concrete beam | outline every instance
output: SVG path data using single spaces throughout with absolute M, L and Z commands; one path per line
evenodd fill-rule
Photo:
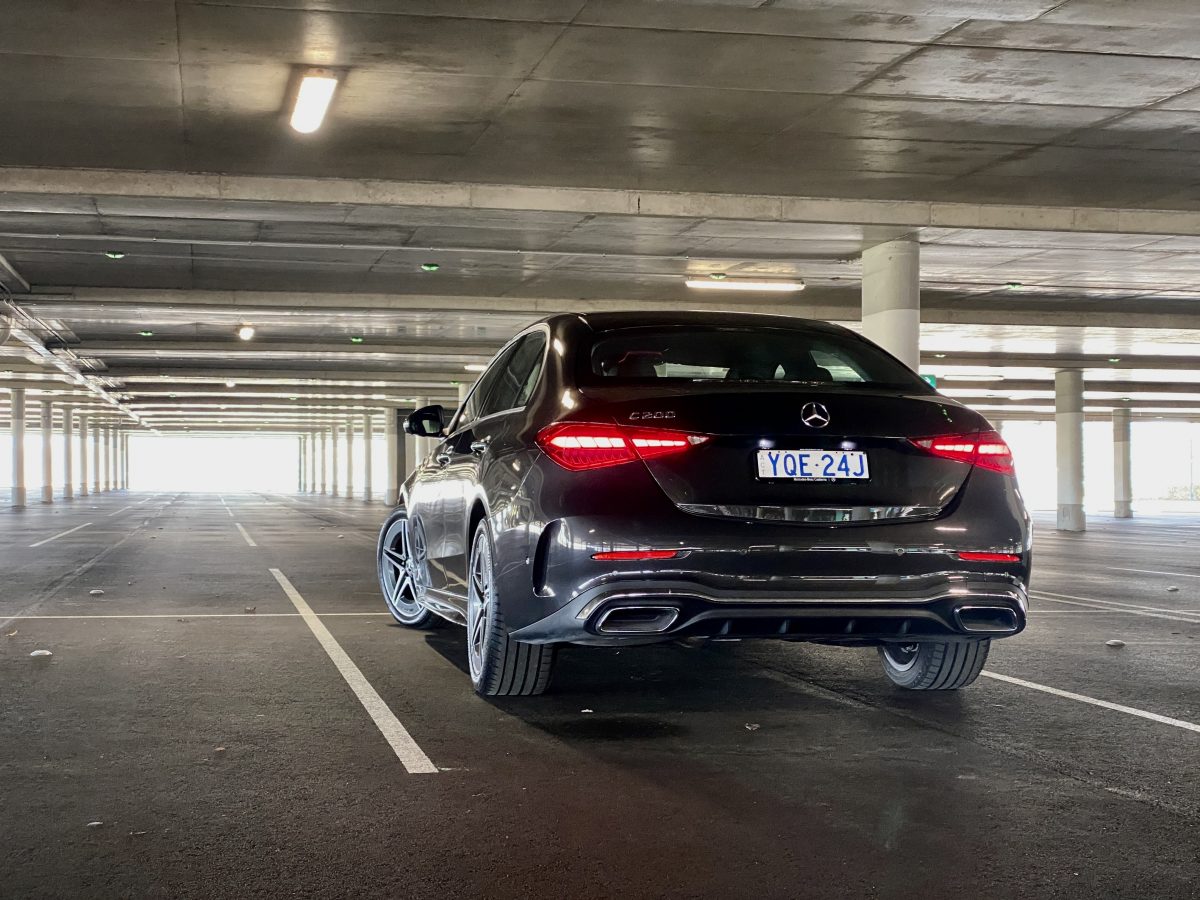
M 801 197 L 783 195 L 645 191 L 622 189 L 581 188 L 304 177 L 283 177 L 96 169 L 3 167 L 0 176 L 6 192 L 58 196 L 109 196 L 209 200 L 232 204 L 244 202 L 311 203 L 445 208 L 557 211 L 639 217 L 697 217 L 778 222 L 827 223 L 916 227 L 981 228 L 1113 233 L 1200 235 L 1200 213 L 1161 209 L 1134 209 Z M 18 204 L 6 206 L 0 194 L 0 209 L 21 208 Z

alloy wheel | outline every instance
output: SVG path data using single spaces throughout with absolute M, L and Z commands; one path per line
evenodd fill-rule
M 468 595 L 467 626 L 467 644 L 470 670 L 473 681 L 478 682 L 482 672 L 490 630 L 491 609 L 494 599 L 494 588 L 489 544 L 482 531 L 477 537 L 472 551 Z
M 381 579 L 386 602 L 393 615 L 402 623 L 419 619 L 426 612 L 418 601 L 419 567 L 424 557 L 423 535 L 419 526 L 414 528 L 407 517 L 400 517 L 390 526 L 382 541 Z

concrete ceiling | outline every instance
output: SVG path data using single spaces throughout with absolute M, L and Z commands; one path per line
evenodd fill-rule
M 543 0 L 406 2 L 387 0 L 222 0 L 218 2 L 7 0 L 0 36 L 0 116 L 22 135 L 0 146 L 0 164 L 307 175 L 862 197 L 1198 208 L 1200 141 L 1200 15 L 1191 0 L 1143 0 L 1137 4 L 1082 0 L 805 0 L 708 2 Z M 303 66 L 332 66 L 344 73 L 327 128 L 301 140 L 284 125 L 297 73 Z
M 861 251 L 906 234 L 922 241 L 923 369 L 954 378 L 943 389 L 1008 418 L 1047 413 L 1055 368 L 1083 368 L 1093 414 L 1125 404 L 1145 415 L 1196 416 L 1200 394 L 1200 13 L 1192 2 L 1071 0 L 830 0 L 750 2 L 280 0 L 220 2 L 9 0 L 0 23 L 0 114 L 16 139 L 0 142 L 0 283 L 20 306 L 25 339 L 0 347 L 0 383 L 162 428 L 302 428 L 426 397 L 453 403 L 457 382 L 523 324 L 553 311 L 659 306 L 755 309 L 857 323 Z M 337 67 L 342 80 L 324 128 L 304 137 L 285 124 L 299 71 L 313 65 Z M 797 297 L 699 296 L 681 281 L 715 272 L 807 282 Z M 259 331 L 249 344 L 233 335 L 247 321 Z

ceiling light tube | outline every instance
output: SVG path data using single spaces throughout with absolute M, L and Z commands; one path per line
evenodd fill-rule
M 293 112 L 290 121 L 291 126 L 295 131 L 305 134 L 313 133 L 320 128 L 332 99 L 338 80 L 332 71 L 324 69 L 310 69 L 303 76 L 300 83 Z
M 805 286 L 804 281 L 750 281 L 698 279 L 688 279 L 684 282 L 687 287 L 696 289 L 726 291 L 794 292 L 804 290 Z

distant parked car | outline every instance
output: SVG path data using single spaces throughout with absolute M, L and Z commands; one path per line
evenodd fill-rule
M 484 695 L 532 695 L 546 690 L 560 643 L 624 646 L 690 637 L 765 638 L 878 648 L 885 673 L 897 686 L 919 690 L 959 689 L 978 678 L 992 639 L 1018 634 L 1025 626 L 1031 543 L 1029 519 L 1018 491 L 1009 447 L 982 416 L 947 398 L 874 344 L 844 328 L 814 321 L 762 315 L 662 312 L 554 316 L 521 332 L 497 355 L 456 412 L 435 405 L 414 411 L 404 427 L 437 443 L 403 486 L 400 503 L 383 526 L 378 543 L 378 573 L 388 608 L 400 624 L 424 628 L 436 615 L 465 626 L 471 682 Z

